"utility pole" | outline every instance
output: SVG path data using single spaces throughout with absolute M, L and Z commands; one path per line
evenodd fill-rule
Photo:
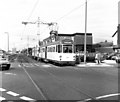
M 86 63 L 86 37 L 87 33 L 86 35 L 87 31 L 87 0 L 86 0 L 85 5 L 85 29 L 84 42 L 84 63 Z
M 4 33 L 7 34 L 8 44 L 8 53 L 9 51 L 9 33 L 7 32 Z
M 40 35 L 40 17 L 38 17 L 37 28 L 38 26 L 37 38 L 38 36 L 38 43 L 37 43 L 39 46 L 40 37 L 39 39 Z

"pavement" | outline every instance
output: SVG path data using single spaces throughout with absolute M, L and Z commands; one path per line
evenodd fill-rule
M 82 62 L 76 66 L 81 67 L 113 67 L 118 64 L 116 62 L 115 60 L 104 60 L 99 64 L 92 62 L 90 62 L 86 63 Z

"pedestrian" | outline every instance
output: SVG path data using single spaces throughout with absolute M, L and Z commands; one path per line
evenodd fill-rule
M 95 60 L 97 64 L 100 64 L 101 63 L 100 58 L 101 60 L 101 55 L 98 51 L 95 56 Z

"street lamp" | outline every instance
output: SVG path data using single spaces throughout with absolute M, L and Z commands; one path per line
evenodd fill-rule
M 4 33 L 7 34 L 8 38 L 8 53 L 9 51 L 9 33 L 7 32 Z

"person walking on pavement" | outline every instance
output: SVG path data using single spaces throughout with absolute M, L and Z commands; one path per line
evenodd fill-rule
M 101 55 L 98 51 L 95 56 L 96 63 L 99 64 L 102 62 L 100 60 L 101 56 Z

